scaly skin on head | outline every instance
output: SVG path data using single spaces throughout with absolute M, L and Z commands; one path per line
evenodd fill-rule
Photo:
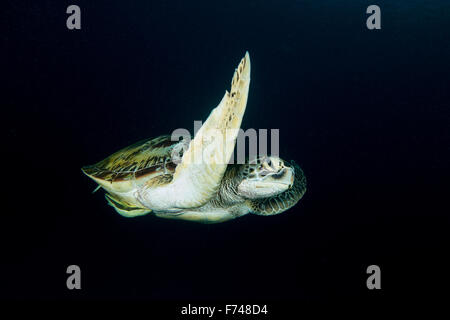
M 306 191 L 306 184 L 307 186 L 306 178 L 301 168 L 293 161 L 291 161 L 290 165 L 294 170 L 294 183 L 289 189 L 278 195 L 267 198 L 259 199 L 248 200 L 246 201 L 252 213 L 260 215 L 275 215 L 283 212 L 294 206 L 303 196 Z
M 211 200 L 211 204 L 216 207 L 227 207 L 244 204 L 249 208 L 250 212 L 260 215 L 271 215 L 278 214 L 288 209 L 296 204 L 301 198 L 306 190 L 306 179 L 300 167 L 294 163 L 286 163 L 281 159 L 274 157 L 270 157 L 261 159 L 251 163 L 236 165 L 229 165 L 223 179 L 216 197 Z

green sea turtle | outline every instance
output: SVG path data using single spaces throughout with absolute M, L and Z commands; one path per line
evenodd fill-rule
M 246 108 L 250 79 L 250 59 L 248 51 L 236 70 L 232 79 L 230 92 L 226 91 L 220 103 L 211 113 L 195 136 L 193 140 L 185 139 L 174 142 L 170 135 L 142 141 L 121 150 L 94 165 L 83 167 L 82 171 L 106 191 L 105 196 L 107 201 L 117 212 L 126 217 L 134 217 L 152 213 L 159 217 L 188 220 L 206 223 L 214 223 L 226 221 L 250 213 L 261 215 L 273 215 L 285 211 L 296 204 L 306 191 L 306 179 L 301 169 L 293 162 L 288 163 L 277 157 L 263 157 L 241 164 L 228 164 L 234 149 L 238 132 Z

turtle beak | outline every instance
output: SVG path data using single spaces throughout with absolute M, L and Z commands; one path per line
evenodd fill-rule
M 284 174 L 289 176 L 289 178 L 288 183 L 286 183 L 290 189 L 293 186 L 295 177 L 294 170 L 293 168 L 288 167 L 284 169 L 287 172 Z

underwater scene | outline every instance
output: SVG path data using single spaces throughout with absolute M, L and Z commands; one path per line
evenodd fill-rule
M 97 1 L 76 0 L 72 1 L 7 1 L 2 5 L 1 58 L 2 89 L 3 173 L 5 189 L 1 223 L 0 301 L 140 301 L 161 308 L 172 318 L 251 316 L 256 319 L 283 319 L 276 314 L 309 302 L 362 301 L 369 304 L 402 299 L 445 299 L 440 290 L 447 271 L 449 212 L 444 205 L 449 189 L 450 1 L 303 1 Z

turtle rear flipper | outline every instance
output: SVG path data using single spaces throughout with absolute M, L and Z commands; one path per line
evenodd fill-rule
M 132 217 L 141 216 L 150 213 L 151 211 L 150 209 L 142 208 L 131 205 L 111 195 L 112 194 L 105 193 L 105 197 L 109 205 L 110 205 L 120 214 L 125 217 Z

